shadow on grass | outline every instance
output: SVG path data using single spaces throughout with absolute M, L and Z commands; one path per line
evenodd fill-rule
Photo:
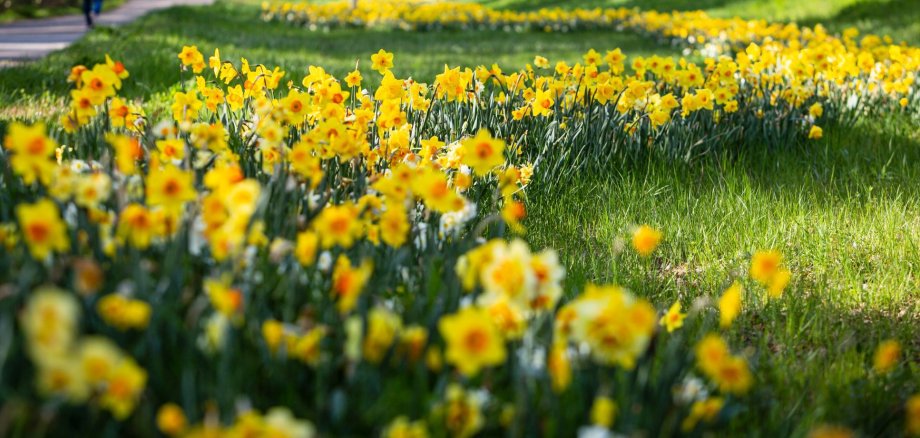
M 782 299 L 765 305 L 759 302 L 765 291 L 757 285 L 747 284 L 742 315 L 726 333 L 733 348 L 751 355 L 756 384 L 747 409 L 733 425 L 729 436 L 746 436 L 754 429 L 766 436 L 805 436 L 814 425 L 825 422 L 846 425 L 870 436 L 897 436 L 903 429 L 901 408 L 906 397 L 917 391 L 920 359 L 920 265 L 920 138 L 907 121 L 893 116 L 888 120 L 871 120 L 851 126 L 827 126 L 824 140 L 773 152 L 750 149 L 742 155 L 711 157 L 692 163 L 665 161 L 654 157 L 625 162 L 605 175 L 585 175 L 549 192 L 530 192 L 527 239 L 533 248 L 555 247 L 567 272 L 565 297 L 580 293 L 585 283 L 622 284 L 664 309 L 678 299 L 690 310 L 700 303 L 714 328 L 717 324 L 716 300 L 735 278 L 746 281 L 751 251 L 774 247 L 782 252 L 794 278 Z M 899 371 L 886 377 L 870 373 L 873 351 L 882 339 L 900 339 L 906 353 Z M 640 259 L 629 247 L 629 235 L 633 227 L 646 222 L 664 231 L 664 242 L 652 258 Z
M 825 139 L 773 152 L 752 148 L 743 154 L 713 156 L 691 163 L 648 157 L 625 160 L 603 175 L 577 173 L 557 188 L 533 187 L 529 192 L 528 238 L 534 246 L 559 248 L 577 288 L 586 282 L 624 282 L 631 274 L 618 266 L 624 259 L 628 267 L 636 262 L 623 247 L 631 226 L 646 222 L 662 228 L 675 246 L 668 246 L 664 258 L 659 261 L 660 281 L 637 281 L 649 297 L 661 295 L 669 299 L 701 289 L 725 288 L 724 282 L 754 248 L 774 247 L 796 253 L 794 270 L 809 290 L 844 289 L 846 295 L 888 307 L 920 286 L 915 259 L 920 259 L 920 139 L 907 120 L 894 117 L 884 123 L 862 122 L 854 126 L 827 126 Z M 871 295 L 881 289 L 885 296 Z
M 733 325 L 734 338 L 731 344 L 741 347 L 753 346 L 756 350 L 753 360 L 756 383 L 750 407 L 734 425 L 738 434 L 752 430 L 771 431 L 764 436 L 804 436 L 818 424 L 827 423 L 844 425 L 868 436 L 900 436 L 904 429 L 902 408 L 905 400 L 920 389 L 920 367 L 918 319 L 916 302 L 900 312 L 874 309 L 835 302 L 830 297 L 798 296 L 799 290 L 792 290 L 797 295 L 789 295 L 763 309 L 750 309 Z M 879 375 L 872 370 L 872 356 L 879 343 L 888 339 L 899 339 L 906 353 L 898 367 L 889 375 Z
M 577 2 L 561 0 L 482 0 L 481 2 L 492 7 L 531 11 L 543 8 L 575 8 L 614 7 L 637 8 L 642 10 L 675 11 L 704 10 L 715 16 L 739 16 L 749 18 L 772 18 L 776 21 L 794 21 L 802 25 L 812 27 L 820 23 L 834 31 L 839 31 L 852 26 L 859 28 L 864 33 L 872 33 L 880 35 L 890 35 L 897 41 L 904 40 L 912 44 L 920 44 L 920 2 L 913 0 L 828 0 L 821 2 L 797 2 L 790 0 L 701 0 L 697 1 L 675 0 L 582 0 Z
M 821 20 L 817 19 L 803 20 L 800 24 L 812 27 L 820 23 L 835 31 L 840 31 L 849 27 L 855 27 L 863 33 L 871 33 L 879 35 L 891 35 L 897 43 L 903 40 L 911 44 L 920 44 L 920 2 L 913 0 L 863 0 L 840 10 L 833 18 Z
M 612 174 L 597 175 L 586 172 L 575 172 L 569 178 L 583 184 L 605 184 L 616 178 L 634 178 L 636 174 L 660 174 L 698 186 L 717 187 L 723 184 L 727 175 L 744 178 L 760 190 L 778 193 L 789 190 L 801 191 L 807 188 L 815 189 L 826 203 L 841 199 L 851 199 L 855 196 L 903 196 L 909 199 L 920 199 L 920 136 L 909 117 L 895 113 L 883 119 L 877 116 L 869 116 L 851 125 L 840 124 L 830 120 L 821 122 L 826 136 L 820 141 L 803 141 L 778 148 L 768 148 L 750 144 L 740 144 L 727 150 L 713 152 L 688 163 L 678 159 L 665 158 L 654 152 L 636 156 L 624 157 Z

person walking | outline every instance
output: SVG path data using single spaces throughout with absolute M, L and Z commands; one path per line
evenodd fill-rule
M 94 0 L 83 0 L 83 11 L 85 18 L 87 27 L 93 28 L 93 19 L 92 15 L 94 3 Z
M 85 16 L 87 27 L 93 27 L 94 25 L 93 19 L 98 17 L 102 10 L 103 0 L 83 0 L 83 11 Z

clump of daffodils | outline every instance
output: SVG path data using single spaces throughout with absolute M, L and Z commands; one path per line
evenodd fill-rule
M 582 294 L 564 306 L 556 316 L 556 336 L 561 339 L 569 339 L 573 342 L 589 345 L 592 356 L 599 362 L 608 365 L 616 365 L 629 369 L 635 367 L 637 360 L 644 352 L 655 330 L 656 312 L 653 306 L 646 300 L 637 298 L 628 291 L 618 286 L 604 286 L 588 285 Z
M 80 336 L 77 330 L 81 313 L 77 299 L 70 293 L 52 288 L 43 288 L 33 292 L 21 316 L 21 320 L 30 355 L 38 371 L 37 384 L 39 391 L 48 396 L 59 396 L 73 403 L 84 403 L 92 399 L 102 408 L 109 411 L 116 419 L 125 419 L 132 413 L 147 383 L 147 373 L 135 360 L 107 338 L 98 336 Z
M 643 150 L 655 133 L 674 141 L 715 132 L 731 134 L 739 123 L 791 121 L 782 136 L 820 139 L 819 119 L 832 116 L 853 89 L 867 91 L 875 103 L 911 95 L 902 85 L 916 67 L 916 49 L 893 50 L 871 39 L 841 45 L 805 34 L 806 45 L 793 47 L 786 39 L 747 45 L 745 51 L 695 62 L 659 56 L 630 58 L 620 50 L 589 51 L 574 65 L 539 57 L 519 71 L 504 71 L 498 66 L 446 67 L 429 83 L 397 76 L 397 56 L 382 49 L 370 56 L 370 72 L 356 69 L 341 79 L 313 65 L 299 78 L 277 67 L 204 55 L 196 46 L 184 46 L 176 57 L 187 80 L 173 93 L 161 120 L 151 120 L 138 104 L 117 95 L 129 75 L 124 65 L 111 59 L 70 71 L 71 99 L 59 128 L 11 122 L 4 137 L 2 193 L 0 235 L 0 263 L 24 274 L 0 287 L 16 335 L 36 379 L 4 383 L 37 403 L 81 413 L 103 410 L 128 431 L 132 424 L 155 424 L 167 436 L 219 435 L 309 437 L 321 432 L 405 436 L 498 434 L 562 401 L 576 399 L 591 410 L 580 418 L 588 432 L 608 433 L 629 410 L 644 403 L 641 393 L 620 395 L 605 382 L 585 393 L 585 375 L 613 376 L 622 381 L 650 374 L 650 386 L 696 388 L 661 407 L 680 416 L 683 431 L 718 425 L 721 413 L 754 388 L 756 369 L 719 334 L 690 339 L 710 322 L 695 305 L 685 313 L 679 300 L 659 311 L 641 288 L 591 284 L 566 294 L 566 272 L 559 254 L 507 236 L 525 233 L 528 190 L 532 182 L 597 164 L 612 155 L 601 146 L 574 157 L 566 147 L 603 124 L 613 139 Z M 516 20 L 523 28 L 539 21 L 553 29 L 566 16 L 578 23 L 624 24 L 673 37 L 669 22 L 688 35 L 699 35 L 707 17 L 676 14 L 640 15 L 599 9 L 577 16 L 483 15 L 469 27 Z M 445 6 L 418 4 L 370 19 L 375 3 L 361 1 L 361 8 L 334 19 L 346 23 L 362 20 L 430 26 L 462 22 L 469 12 L 425 17 Z M 793 278 L 781 252 L 757 251 L 746 268 L 754 287 L 780 303 Z M 728 331 L 750 307 L 739 278 L 718 297 L 719 328 Z M 644 224 L 631 232 L 631 246 L 649 269 L 656 263 L 665 232 Z M 871 363 L 877 377 L 896 373 L 903 353 L 899 341 L 880 343 Z M 658 362 L 688 363 L 691 353 L 696 362 L 670 380 L 649 371 Z M 402 387 L 413 387 L 419 403 L 394 395 Z M 907 427 L 914 433 L 917 402 L 910 400 Z M 377 89 L 364 89 L 365 75 L 380 75 Z M 727 41 L 741 41 L 733 22 L 727 23 Z

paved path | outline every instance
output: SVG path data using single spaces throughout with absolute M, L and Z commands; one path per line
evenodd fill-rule
M 36 20 L 26 20 L 0 25 L 0 67 L 41 58 L 53 51 L 63 49 L 86 33 L 88 29 L 83 15 L 74 15 Z M 114 10 L 104 12 L 95 19 L 96 26 L 115 26 L 128 23 L 152 11 L 178 5 L 207 5 L 215 0 L 129 0 Z

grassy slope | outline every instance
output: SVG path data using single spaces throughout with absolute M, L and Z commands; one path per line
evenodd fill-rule
M 531 196 L 528 239 L 535 245 L 557 247 L 570 273 L 572 291 L 586 282 L 619 281 L 663 306 L 678 298 L 686 305 L 717 295 L 733 277 L 743 275 L 745 258 L 756 248 L 782 248 L 796 274 L 788 299 L 764 308 L 756 303 L 741 320 L 733 344 L 758 347 L 757 376 L 762 388 L 773 387 L 774 406 L 755 406 L 745 420 L 779 435 L 800 432 L 817 421 L 870 420 L 879 409 L 890 409 L 918 385 L 900 382 L 892 388 L 874 386 L 873 391 L 891 392 L 888 399 L 865 397 L 862 405 L 849 399 L 867 389 L 854 389 L 878 339 L 894 336 L 909 343 L 908 354 L 916 361 L 920 338 L 918 264 L 920 253 L 920 139 L 909 123 L 896 119 L 867 121 L 859 127 L 829 127 L 822 141 L 778 154 L 755 152 L 693 164 L 627 163 L 606 175 L 584 176 L 568 188 Z M 97 62 L 105 51 L 125 61 L 133 76 L 124 93 L 130 96 L 164 95 L 178 80 L 175 55 L 182 44 L 196 44 L 205 51 L 220 47 L 225 60 L 245 55 L 251 60 L 284 67 L 296 81 L 310 64 L 321 65 L 338 75 L 350 70 L 358 59 L 366 66 L 369 54 L 383 47 L 396 53 L 397 73 L 429 81 L 444 65 L 472 65 L 495 62 L 514 69 L 539 54 L 555 59 L 577 60 L 586 49 L 620 47 L 630 54 L 673 51 L 629 35 L 594 33 L 564 35 L 484 33 L 476 34 L 417 34 L 351 31 L 315 32 L 256 21 L 257 6 L 253 3 L 223 3 L 203 9 L 179 8 L 157 13 L 122 29 L 97 29 L 81 42 L 40 62 L 0 72 L 0 118 L 51 113 L 67 93 L 66 72 L 72 64 Z M 762 3 L 707 0 L 692 6 L 708 7 L 714 14 L 825 21 L 833 28 L 880 21 L 878 12 L 904 6 L 879 29 L 910 22 L 920 9 L 903 1 L 853 5 L 854 1 Z M 646 221 L 665 230 L 667 241 L 655 261 L 642 262 L 619 251 L 630 226 Z M 494 5 L 527 8 L 563 4 L 559 1 L 484 0 Z M 567 5 L 634 5 L 622 0 L 563 2 Z M 668 0 L 654 0 L 641 6 L 669 9 L 679 4 Z M 901 29 L 916 42 L 916 24 Z M 803 429 L 786 429 L 789 423 Z

